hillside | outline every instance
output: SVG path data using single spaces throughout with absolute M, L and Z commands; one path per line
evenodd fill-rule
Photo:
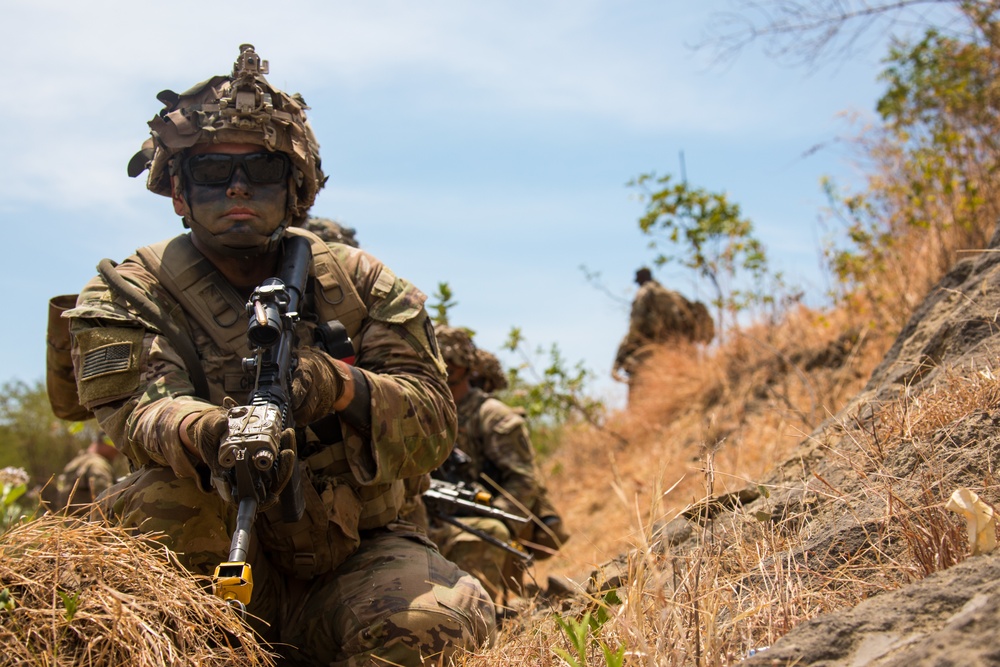
M 760 499 L 716 521 L 736 525 L 741 515 L 766 505 L 785 507 L 786 521 L 793 524 L 794 547 L 774 556 L 796 565 L 813 558 L 807 567 L 814 576 L 837 573 L 846 567 L 875 579 L 865 583 L 873 588 L 901 586 L 899 590 L 801 625 L 748 664 L 888 665 L 893 664 L 996 664 L 1000 656 L 990 633 L 1000 620 L 995 582 L 996 555 L 979 556 L 947 570 L 969 554 L 964 526 L 941 508 L 955 488 L 968 487 L 993 506 L 1000 500 L 994 462 L 999 446 L 1000 392 L 995 374 L 1000 342 L 997 315 L 1000 311 L 1000 235 L 994 235 L 989 250 L 958 262 L 923 302 L 862 391 L 845 409 L 809 436 L 763 484 L 777 490 L 768 501 Z M 815 498 L 808 508 L 803 505 L 804 498 Z
M 625 664 L 726 665 L 756 652 L 746 665 L 997 664 L 1000 654 L 990 641 L 1000 613 L 995 575 L 1000 563 L 994 555 L 970 557 L 965 522 L 943 508 L 954 489 L 967 486 L 992 505 L 1000 500 L 994 469 L 1000 443 L 1000 393 L 995 374 L 1000 342 L 1000 234 L 996 234 L 985 252 L 967 253 L 930 292 L 894 341 L 843 313 L 798 312 L 780 326 L 742 333 L 716 353 L 663 352 L 641 399 L 610 420 L 604 432 L 583 428 L 567 435 L 560 450 L 546 462 L 550 486 L 574 534 L 563 555 L 536 568 L 540 580 L 549 573 L 566 574 L 588 591 L 556 606 L 539 597 L 506 632 L 499 647 L 469 664 L 564 664 L 549 647 L 575 651 L 553 618 L 578 619 L 586 609 L 609 618 L 594 629 L 587 648 L 592 664 L 605 664 L 601 646 L 624 649 Z

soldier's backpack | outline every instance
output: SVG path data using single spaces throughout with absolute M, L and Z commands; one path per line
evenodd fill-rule
M 77 390 L 71 354 L 71 336 L 69 328 L 69 320 L 61 317 L 62 313 L 74 307 L 77 299 L 77 294 L 55 296 L 49 301 L 47 331 L 46 370 L 46 390 L 53 412 L 58 418 L 73 421 L 84 421 L 93 417 L 92 413 L 80 405 Z
M 715 338 L 714 323 L 707 307 L 703 302 L 688 300 L 683 294 L 660 287 L 653 292 L 653 300 L 655 312 L 651 313 L 650 321 L 640 322 L 639 334 L 652 341 L 663 342 L 674 336 L 696 343 L 707 344 Z
M 702 302 L 698 301 L 694 301 L 689 303 L 694 326 L 693 336 L 692 340 L 696 343 L 709 344 L 714 338 L 715 334 L 714 321 L 706 305 Z
M 635 328 L 635 332 L 642 339 L 649 342 L 664 343 L 676 337 L 690 339 L 689 327 L 690 315 L 686 299 L 677 293 L 657 285 L 648 292 L 637 315 L 634 308 L 632 324 Z

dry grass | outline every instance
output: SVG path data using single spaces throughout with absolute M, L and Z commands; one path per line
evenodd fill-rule
M 537 579 L 560 573 L 584 584 L 590 573 L 616 558 L 624 576 L 613 594 L 583 592 L 556 605 L 538 596 L 518 603 L 519 616 L 506 623 L 495 647 L 459 661 L 468 667 L 566 664 L 553 649 L 562 649 L 580 664 L 607 665 L 621 648 L 625 665 L 720 667 L 737 663 L 752 650 L 770 645 L 802 621 L 845 607 L 957 563 L 967 556 L 964 526 L 942 506 L 955 485 L 969 485 L 992 503 L 1000 499 L 1000 487 L 989 473 L 992 465 L 956 459 L 968 453 L 961 445 L 972 416 L 1000 409 L 996 377 L 989 366 L 941 372 L 933 385 L 902 392 L 897 400 L 874 406 L 866 420 L 830 421 L 860 390 L 890 344 L 891 332 L 876 334 L 856 326 L 848 313 L 820 314 L 801 309 L 780 326 L 743 331 L 712 351 L 658 350 L 654 362 L 661 372 L 646 377 L 629 410 L 611 417 L 605 431 L 580 424 L 565 435 L 563 446 L 544 462 L 550 488 L 574 537 L 560 554 L 534 567 Z M 0 614 L 0 645 L 14 647 L 9 664 L 268 664 L 268 659 L 223 605 L 182 574 L 162 550 L 93 524 L 66 523 L 50 517 L 24 525 L 0 537 L 0 588 L 9 588 L 17 606 Z M 749 487 L 763 493 L 755 503 L 709 522 L 688 521 L 693 537 L 674 547 L 662 541 L 660 529 L 696 502 Z M 801 484 L 796 506 L 777 496 L 790 490 L 771 473 L 808 443 L 812 433 L 836 475 L 814 470 Z M 598 619 L 584 643 L 584 658 L 578 657 L 560 622 L 574 625 L 587 612 Z M 853 543 L 821 539 L 833 516 L 852 525 Z M 79 606 L 72 615 L 61 593 L 79 596 Z
M 625 647 L 624 665 L 720 667 L 738 662 L 752 650 L 771 644 L 799 623 L 826 612 L 848 607 L 963 560 L 968 552 L 963 523 L 943 508 L 955 485 L 969 485 L 988 464 L 956 463 L 961 427 L 976 414 L 1000 409 L 1000 391 L 990 368 L 955 369 L 920 391 L 904 391 L 898 400 L 877 407 L 872 418 L 861 424 L 830 421 L 862 388 L 891 343 L 894 331 L 873 332 L 856 325 L 857 313 L 820 314 L 801 309 L 780 327 L 745 331 L 712 351 L 660 350 L 654 359 L 658 373 L 646 378 L 628 411 L 613 416 L 606 427 L 628 440 L 624 447 L 603 432 L 581 425 L 566 436 L 562 448 L 545 462 L 549 487 L 574 535 L 561 554 L 534 567 L 542 588 L 547 574 L 562 574 L 584 585 L 590 573 L 615 558 L 627 574 L 616 592 L 620 602 L 611 605 L 596 593 L 582 594 L 554 609 L 540 597 L 524 602 L 519 619 L 505 627 L 496 647 L 463 662 L 476 667 L 518 664 L 565 665 L 552 648 L 575 652 L 556 618 L 580 619 L 585 611 L 603 610 L 608 619 L 589 635 L 586 665 L 614 664 L 603 651 Z M 825 455 L 838 474 L 828 479 L 817 473 L 802 481 L 798 505 L 782 507 L 767 494 L 789 491 L 775 486 L 749 508 L 704 525 L 691 521 L 695 537 L 676 547 L 656 541 L 657 530 L 698 500 L 755 486 L 785 460 L 793 460 L 811 433 L 839 432 Z M 823 541 L 821 531 L 836 520 L 852 525 L 853 544 Z M 999 500 L 1000 488 L 988 473 L 975 486 L 981 497 Z M 900 475 L 902 465 L 917 466 L 912 476 Z
M 746 330 L 720 347 L 706 351 L 687 348 L 657 350 L 651 364 L 661 372 L 645 377 L 628 410 L 610 417 L 606 428 L 624 437 L 629 445 L 622 446 L 605 432 L 581 425 L 563 436 L 564 446 L 545 461 L 549 488 L 574 536 L 565 551 L 535 568 L 540 580 L 552 572 L 580 580 L 598 566 L 631 548 L 654 521 L 673 518 L 682 509 L 706 496 L 736 491 L 759 479 L 781 462 L 824 420 L 838 411 L 858 392 L 892 340 L 887 337 L 868 334 L 841 335 L 848 323 L 846 314 L 819 314 L 801 308 L 780 328 Z M 713 457 L 712 476 L 706 476 L 706 454 Z
M 838 287 L 871 303 L 870 318 L 880 326 L 900 328 L 927 293 L 963 252 L 988 247 L 997 220 L 1000 201 L 1000 177 L 995 166 L 997 159 L 995 117 L 991 112 L 988 127 L 963 126 L 971 143 L 960 150 L 940 144 L 932 153 L 942 162 L 932 167 L 926 155 L 913 154 L 914 146 L 888 127 L 869 125 L 861 119 L 855 119 L 860 131 L 850 140 L 866 174 L 866 186 L 827 213 L 836 229 L 832 239 L 868 238 L 854 247 L 855 257 L 844 265 L 834 259 L 835 273 L 843 272 Z M 992 60 L 983 58 L 982 65 L 996 67 Z M 947 170 L 937 173 L 947 163 Z
M 940 433 L 946 436 L 948 426 L 975 410 L 990 411 L 1000 407 L 1000 387 L 994 373 L 987 367 L 964 374 L 947 373 L 941 380 L 927 390 L 915 395 L 906 392 L 896 401 L 881 406 L 869 421 L 865 439 L 859 444 L 874 467 L 881 464 L 893 449 L 903 443 L 912 443 L 926 440 Z
M 968 554 L 964 527 L 943 505 L 955 486 L 968 486 L 989 502 L 1000 502 L 992 461 L 973 461 L 964 444 L 977 415 L 1000 410 L 996 373 L 988 366 L 940 372 L 935 382 L 870 409 L 865 418 L 831 420 L 858 394 L 890 345 L 902 320 L 888 322 L 856 298 L 848 306 L 826 314 L 799 308 L 777 324 L 736 331 L 712 349 L 678 348 L 657 350 L 626 411 L 612 415 L 603 429 L 581 424 L 567 429 L 560 447 L 544 463 L 548 486 L 573 537 L 561 553 L 533 568 L 540 589 L 549 574 L 566 575 L 581 584 L 579 594 L 554 606 L 539 596 L 517 602 L 519 615 L 506 623 L 495 647 L 460 661 L 468 667 L 566 664 L 553 649 L 576 653 L 559 621 L 574 624 L 588 611 L 596 619 L 578 664 L 603 665 L 622 647 L 625 665 L 720 667 L 737 663 L 751 650 L 770 645 L 802 621 L 848 606 L 960 562 Z M 0 536 L 0 588 L 7 587 L 17 603 L 13 611 L 0 611 L 0 645 L 16 647 L 9 664 L 268 664 L 268 659 L 223 605 L 180 574 L 163 551 L 97 526 L 42 519 Z M 662 529 L 696 503 L 749 488 L 762 495 L 752 504 L 707 522 L 687 521 L 693 537 L 674 546 L 662 540 Z M 773 472 L 809 449 L 819 450 L 828 467 L 795 477 Z M 614 559 L 623 576 L 612 597 L 582 591 L 591 573 L 600 569 L 611 577 Z M 823 532 L 835 521 L 849 526 L 850 544 Z M 79 607 L 71 614 L 61 594 L 79 596 Z
M 0 664 L 47 667 L 61 665 L 85 666 L 108 665 L 152 666 L 173 665 L 274 665 L 272 658 L 259 646 L 251 632 L 222 601 L 205 591 L 162 547 L 98 524 L 47 515 L 0 534 L 0 590 L 7 591 L 8 608 L 0 610 Z

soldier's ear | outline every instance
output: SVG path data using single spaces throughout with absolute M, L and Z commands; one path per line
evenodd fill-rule
M 174 175 L 170 177 L 171 185 L 171 197 L 175 213 L 179 216 L 183 217 L 189 214 L 190 210 L 183 193 L 183 189 L 180 183 L 180 176 Z

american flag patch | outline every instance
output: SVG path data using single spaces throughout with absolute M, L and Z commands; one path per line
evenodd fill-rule
M 131 342 L 121 342 L 107 345 L 88 351 L 83 358 L 81 378 L 83 380 L 128 370 L 130 365 L 131 349 Z

